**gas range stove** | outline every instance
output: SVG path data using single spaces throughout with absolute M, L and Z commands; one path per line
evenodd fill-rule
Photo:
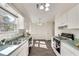
M 61 55 L 61 40 L 63 40 L 67 41 L 72 40 L 70 41 L 74 40 L 74 35 L 73 34 L 65 33 L 61 33 L 61 35 L 55 36 L 53 39 L 53 48 L 57 53 L 57 54 Z
M 62 34 L 54 37 L 55 38 L 56 38 L 60 40 L 70 40 L 68 39 L 74 40 L 74 35 L 69 33 L 60 33 Z

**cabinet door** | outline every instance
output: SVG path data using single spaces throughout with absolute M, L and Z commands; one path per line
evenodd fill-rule
M 77 19 L 75 21 L 75 25 L 76 23 L 75 27 L 78 28 L 79 28 L 79 5 L 77 5 L 76 8 L 76 17 Z
M 63 24 L 63 19 L 64 18 L 60 17 L 59 22 L 60 23 L 59 26 L 62 26 Z
M 62 16 L 62 20 L 61 18 L 62 24 L 62 26 L 67 25 L 67 21 L 66 14 L 65 14 L 63 15 Z
M 27 56 L 28 54 L 28 41 L 26 41 L 23 45 L 15 50 L 10 56 Z
M 17 56 L 28 56 L 28 40 L 23 46 L 21 51 L 19 52 Z
M 58 18 L 54 21 L 57 23 L 54 23 L 58 26 L 61 26 L 62 21 L 61 23 L 60 20 L 61 22 L 61 17 Z
M 61 16 L 58 20 L 58 25 L 61 26 L 67 25 L 67 14 L 65 14 Z
M 22 51 L 23 46 L 20 47 L 15 50 L 15 51 L 10 54 L 10 56 L 17 56 L 18 55 L 20 51 Z
M 68 12 L 68 28 L 71 28 L 69 29 L 74 28 L 79 28 L 79 24 L 78 26 L 79 22 L 79 15 L 78 17 L 79 13 L 79 7 L 77 6 L 73 8 Z

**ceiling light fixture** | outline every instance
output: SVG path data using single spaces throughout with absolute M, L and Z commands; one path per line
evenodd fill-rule
M 48 3 L 41 3 L 40 5 L 40 3 L 36 5 L 37 8 L 41 10 L 48 11 L 49 11 L 50 4 Z
M 50 5 L 51 4 L 47 3 L 46 2 L 45 7 L 49 7 Z
M 43 4 L 42 6 L 41 4 L 40 9 L 43 10 L 44 8 Z
M 45 8 L 45 11 L 49 11 L 49 8 Z

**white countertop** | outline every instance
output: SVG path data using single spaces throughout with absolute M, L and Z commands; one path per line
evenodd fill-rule
M 61 45 L 62 44 L 71 51 L 74 55 L 79 56 L 79 48 L 75 46 L 73 41 L 69 40 L 62 40 L 61 43 L 62 41 Z

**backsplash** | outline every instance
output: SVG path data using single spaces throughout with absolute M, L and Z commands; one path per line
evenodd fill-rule
M 5 33 L 0 34 L 0 40 L 4 39 L 11 40 L 11 39 L 21 35 L 23 34 L 18 32 L 19 31 L 12 32 L 13 31 Z

